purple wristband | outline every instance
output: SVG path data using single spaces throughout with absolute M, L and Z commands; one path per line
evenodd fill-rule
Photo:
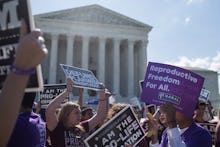
M 10 66 L 10 71 L 16 74 L 23 75 L 30 75 L 35 73 L 36 72 L 36 68 L 32 68 L 28 70 L 26 70 L 20 69 L 16 67 L 13 65 Z

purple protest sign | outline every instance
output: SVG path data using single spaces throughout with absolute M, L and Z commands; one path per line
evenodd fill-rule
M 188 70 L 178 67 L 165 64 L 164 64 L 149 62 L 148 64 L 143 86 L 143 90 L 141 96 L 141 100 L 149 104 L 152 104 L 161 105 L 167 102 L 171 102 L 177 109 L 179 111 L 189 116 L 193 116 L 194 109 L 200 95 L 200 92 L 202 88 L 204 80 L 204 78 L 199 75 L 192 72 Z

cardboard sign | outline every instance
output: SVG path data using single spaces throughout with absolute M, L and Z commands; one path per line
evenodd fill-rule
M 215 129 L 217 124 L 213 123 L 199 123 L 201 126 L 209 131 L 212 137 L 212 142 L 214 145 L 215 141 Z
M 47 108 L 48 105 L 52 100 L 66 89 L 66 84 L 58 84 L 52 85 L 52 84 L 50 85 L 44 85 L 44 89 L 43 91 L 38 93 L 38 97 L 41 101 L 41 108 Z M 64 103 L 70 100 L 70 98 L 68 97 L 62 102 Z
M 134 146 L 141 140 L 142 140 L 145 135 L 145 133 L 141 126 L 140 126 L 139 122 L 136 118 L 134 113 L 131 107 L 129 106 L 128 106 L 122 110 L 115 116 L 90 136 L 84 141 L 87 146 L 88 147 L 113 147 L 111 146 L 120 147 L 118 146 L 123 147 L 128 144 Z
M 144 83 L 143 90 L 141 96 L 141 100 L 149 104 L 152 104 L 161 105 L 167 102 L 171 102 L 177 109 L 179 111 L 189 116 L 192 116 L 202 88 L 204 80 L 204 78 L 188 70 L 178 67 L 165 64 L 164 64 L 149 62 L 146 73 Z
M 81 68 L 79 68 L 72 66 L 61 64 L 60 65 L 64 72 L 66 76 L 71 78 L 74 82 L 74 87 L 87 88 L 87 89 L 96 90 L 96 91 L 101 90 L 99 87 L 99 82 L 92 72 L 88 70 Z
M 207 102 L 209 98 L 210 92 L 210 91 L 203 88 L 202 88 L 199 99 L 205 102 Z
M 33 22 L 32 15 L 30 9 L 30 4 L 29 0 L 1 0 L 0 3 L 0 88 L 1 90 L 5 79 L 10 72 L 10 66 L 13 62 L 15 57 L 16 48 L 19 40 L 20 34 L 20 30 L 21 20 L 24 19 L 27 25 L 28 32 L 33 29 Z M 30 77 L 27 87 L 25 91 L 28 92 L 32 92 L 39 91 L 43 89 L 43 85 L 42 74 L 40 64 L 37 68 L 37 72 Z

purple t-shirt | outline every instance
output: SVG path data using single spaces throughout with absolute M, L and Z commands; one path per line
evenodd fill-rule
M 211 134 L 207 130 L 203 128 L 199 125 L 194 122 L 193 122 L 191 126 L 182 134 L 181 135 L 182 140 L 185 142 L 186 147 L 212 147 L 212 139 Z M 166 147 L 169 145 L 167 145 L 168 143 L 167 130 L 165 130 L 162 135 L 162 138 L 161 142 L 160 147 Z
M 17 121 L 14 129 L 8 144 L 8 147 L 45 147 L 46 137 L 46 130 L 45 123 L 38 114 L 37 114 L 33 112 L 23 112 L 25 113 L 20 113 L 17 119 Z

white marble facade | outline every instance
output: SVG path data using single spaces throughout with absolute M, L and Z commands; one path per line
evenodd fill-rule
M 123 97 L 132 97 L 140 95 L 139 88 L 139 80 L 144 79 L 147 61 L 147 55 L 148 33 L 151 31 L 152 27 L 148 25 L 115 12 L 98 5 L 92 5 L 49 13 L 37 15 L 35 17 L 35 21 L 36 27 L 40 28 L 44 32 L 44 36 L 46 40 L 46 44 L 49 51 L 49 56 L 42 65 L 43 77 L 46 83 L 52 84 L 65 82 L 65 76 L 59 65 L 60 63 L 85 68 L 93 71 L 99 81 L 104 83 L 111 91 Z
M 209 100 L 211 103 L 213 107 L 216 111 L 217 113 L 220 106 L 220 99 L 219 90 L 218 79 L 218 75 L 217 71 L 214 71 L 206 69 L 199 68 L 193 67 L 183 67 L 185 68 L 200 75 L 205 78 L 204 85 L 203 83 L 203 88 L 204 88 L 209 91 L 210 91 Z

